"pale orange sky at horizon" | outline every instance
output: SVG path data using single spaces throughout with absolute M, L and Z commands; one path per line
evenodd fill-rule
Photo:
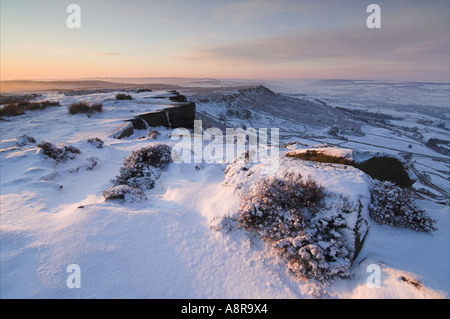
M 449 68 L 449 3 L 445 0 L 437 0 L 431 5 L 426 1 L 378 1 L 381 8 L 381 29 L 369 29 L 366 24 L 367 16 L 366 3 L 354 0 L 328 1 L 323 2 L 286 0 L 274 2 L 267 0 L 225 1 L 195 1 L 187 3 L 182 1 L 123 1 L 113 0 L 79 1 L 81 26 L 78 30 L 67 28 L 66 19 L 71 14 L 66 12 L 67 3 L 55 0 L 23 1 L 7 1 L 1 2 L 1 80 L 44 80 L 112 77 L 170 77 L 266 79 L 326 78 L 429 81 L 450 81 Z

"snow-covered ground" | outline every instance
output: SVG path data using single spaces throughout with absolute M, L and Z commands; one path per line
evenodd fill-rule
M 221 233 L 210 227 L 215 218 L 235 213 L 239 205 L 238 194 L 224 184 L 226 163 L 220 164 L 171 163 L 164 170 L 155 187 L 146 192 L 147 200 L 139 203 L 126 203 L 105 201 L 102 194 L 118 174 L 124 158 L 134 150 L 153 143 L 175 144 L 170 137 L 172 130 L 163 127 L 155 128 L 161 133 L 156 140 L 147 138 L 147 130 L 136 130 L 132 136 L 119 140 L 110 136 L 128 119 L 140 112 L 154 109 L 154 103 L 167 103 L 166 99 L 154 99 L 155 95 L 166 96 L 164 91 L 133 94 L 133 101 L 115 101 L 115 92 L 72 96 L 48 92 L 41 98 L 60 101 L 61 106 L 27 113 L 1 122 L 0 168 L 1 178 L 1 268 L 1 298 L 313 298 L 319 296 L 323 298 L 448 298 L 450 293 L 449 263 L 450 257 L 450 233 L 449 206 L 427 197 L 417 202 L 437 223 L 438 230 L 434 233 L 421 233 L 370 222 L 370 229 L 362 250 L 353 264 L 354 278 L 338 280 L 326 286 L 297 279 L 286 270 L 286 266 L 262 241 L 244 232 Z M 416 168 L 428 167 L 433 183 L 445 190 L 449 190 L 449 157 L 435 152 L 407 136 L 400 137 L 389 129 L 368 125 L 361 128 L 367 136 L 349 136 L 347 140 L 338 140 L 326 135 L 323 128 L 303 130 L 306 124 L 251 109 L 257 115 L 245 120 L 235 117 L 227 118 L 227 125 L 261 128 L 279 127 L 283 142 L 295 140 L 311 147 L 324 143 L 343 147 L 390 152 L 412 151 Z M 327 166 L 317 165 L 307 171 L 325 186 L 337 190 L 345 183 L 344 193 L 356 190 L 364 195 L 364 181 L 349 172 L 344 179 L 342 173 Z M 27 134 L 38 142 L 46 140 L 56 145 L 64 143 L 82 150 L 75 158 L 59 164 L 45 157 L 34 142 L 19 146 L 17 137 Z M 88 117 L 82 114 L 70 115 L 66 107 L 76 101 L 103 102 L 103 112 Z M 81 288 L 67 288 L 67 267 L 73 263 L 80 267 Z M 218 119 L 224 109 L 212 102 L 197 103 L 197 110 Z M 374 264 L 381 269 L 381 287 L 374 287 L 368 283 Z M 96 137 L 104 141 L 103 149 L 87 143 L 87 139 Z M 93 168 L 91 158 L 98 162 Z M 410 282 L 420 282 L 420 288 Z M 442 138 L 448 131 L 437 135 Z

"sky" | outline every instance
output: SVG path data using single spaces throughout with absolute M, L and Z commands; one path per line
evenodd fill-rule
M 425 81 L 450 81 L 449 61 L 450 57 L 450 9 L 448 0 L 320 0 L 243 0 L 193 0 L 189 1 L 173 0 L 87 0 L 1 0 L 1 80 L 36 79 L 64 79 L 106 77 L 171 77 L 263 79 L 317 79 L 322 78 Z M 365 11 L 370 3 L 379 4 L 381 28 L 368 28 L 366 21 L 370 14 Z M 73 3 L 80 6 L 80 28 L 68 28 L 66 20 L 72 13 L 66 11 L 68 5 Z

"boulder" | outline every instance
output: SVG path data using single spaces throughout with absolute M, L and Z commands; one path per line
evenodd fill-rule
M 347 165 L 336 165 L 332 167 L 307 161 L 299 161 L 294 158 L 285 157 L 281 156 L 278 173 L 269 175 L 263 174 L 263 164 L 254 164 L 236 160 L 226 166 L 224 185 L 234 188 L 241 198 L 240 211 L 254 204 L 256 198 L 262 195 L 257 192 L 266 189 L 266 184 L 258 188 L 259 183 L 269 177 L 269 181 L 278 179 L 285 180 L 286 173 L 300 174 L 305 181 L 313 180 L 325 190 L 325 197 L 323 203 L 310 222 L 306 222 L 304 228 L 297 234 L 287 234 L 285 238 L 278 238 L 276 242 L 273 242 L 274 248 L 285 256 L 289 251 L 288 268 L 295 273 L 320 280 L 337 276 L 345 276 L 363 247 L 370 226 L 369 221 L 370 191 L 371 180 L 363 171 Z M 284 192 L 273 191 L 271 200 L 266 203 L 273 206 L 274 214 L 282 207 L 288 203 L 283 196 Z M 305 255 L 299 254 L 304 250 L 313 247 L 321 252 L 318 256 L 311 253 Z M 308 264 L 310 262 L 323 266 L 323 272 L 317 273 L 314 267 Z M 305 238 L 309 234 L 316 234 L 302 244 L 301 238 Z M 255 214 L 267 208 L 260 205 Z M 239 216 L 235 217 L 231 216 L 239 221 Z M 266 231 L 271 232 L 272 227 Z M 321 259 L 320 254 L 326 259 Z
M 186 103 L 181 103 L 177 105 L 164 109 L 168 117 L 169 124 L 171 128 L 193 128 L 194 126 L 195 114 L 196 110 L 196 106 L 194 102 L 188 102 Z
M 194 102 L 188 102 L 186 103 L 182 103 L 169 107 L 159 110 L 140 114 L 130 121 L 131 121 L 136 129 L 145 129 L 147 126 L 152 127 L 156 127 L 161 126 L 171 128 L 194 128 L 195 112 L 196 107 Z
M 158 111 L 157 111 L 141 114 L 136 117 L 137 121 L 144 121 L 148 126 L 153 127 L 163 126 L 166 127 L 170 127 L 170 124 L 169 124 L 167 112 L 164 110 L 160 110 Z
M 121 139 L 125 137 L 131 136 L 134 132 L 134 128 L 133 123 L 129 122 L 128 123 L 124 125 L 111 135 L 112 138 Z
M 180 94 L 177 91 L 175 95 L 170 97 L 169 99 L 172 101 L 177 102 L 187 102 L 187 100 L 185 96 Z
M 298 158 L 304 160 L 326 163 L 350 165 L 361 170 L 373 178 L 382 181 L 389 181 L 394 183 L 403 188 L 411 187 L 416 180 L 413 175 L 404 159 L 399 156 L 380 152 L 362 151 L 332 147 L 326 148 L 300 149 L 287 152 L 285 157 Z
M 134 133 L 134 129 L 140 130 L 144 130 L 150 127 L 158 127 L 160 126 L 170 128 L 184 128 L 191 129 L 194 127 L 194 123 L 196 111 L 196 104 L 193 102 L 188 102 L 185 96 L 175 91 L 170 91 L 161 95 L 151 97 L 154 99 L 167 99 L 167 104 L 162 104 L 159 102 L 152 106 L 154 110 L 139 114 L 133 118 L 125 120 L 128 124 L 121 128 L 111 136 L 119 139 L 130 135 Z
M 363 162 L 355 163 L 354 162 L 353 166 L 363 171 L 373 178 L 382 181 L 389 181 L 394 183 L 403 188 L 407 188 L 412 186 L 415 181 L 408 172 L 408 170 L 403 162 L 397 158 L 389 156 L 375 156 Z

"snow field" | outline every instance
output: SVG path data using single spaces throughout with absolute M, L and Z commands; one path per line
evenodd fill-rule
M 102 194 L 118 174 L 124 158 L 134 150 L 152 143 L 170 143 L 170 129 L 156 128 L 162 134 L 155 140 L 140 139 L 147 131 L 137 131 L 130 137 L 120 140 L 109 137 L 129 117 L 146 107 L 145 98 L 165 92 L 151 92 L 133 101 L 115 101 L 112 93 L 70 97 L 49 93 L 51 97 L 61 101 L 62 106 L 25 114 L 1 123 L 0 165 L 1 183 L 1 223 L 0 227 L 1 261 L 1 298 L 312 298 L 318 295 L 324 298 L 449 298 L 449 212 L 447 207 L 427 201 L 419 202 L 438 223 L 439 230 L 432 235 L 371 223 L 368 237 L 354 265 L 355 278 L 340 280 L 324 288 L 313 282 L 299 281 L 286 271 L 285 265 L 255 236 L 238 230 L 227 234 L 211 230 L 214 219 L 234 212 L 240 203 L 238 194 L 224 184 L 225 165 L 221 164 L 169 164 L 152 190 L 146 192 L 148 200 L 141 203 L 105 202 Z M 307 163 L 299 165 L 290 159 L 283 164 L 297 167 L 305 177 L 311 175 L 325 186 L 355 198 L 368 196 L 367 177 L 357 170 Z M 16 147 L 16 137 L 25 134 L 32 136 L 38 141 L 47 140 L 57 145 L 64 143 L 78 147 L 82 152 L 72 160 L 56 165 L 52 160 L 44 158 L 34 143 Z M 104 111 L 89 118 L 84 115 L 68 115 L 66 105 L 79 100 L 103 103 Z M 66 267 L 71 264 L 79 264 L 81 271 L 81 289 L 68 289 Z M 369 288 L 366 281 L 369 275 L 366 267 L 371 264 L 381 265 L 381 288 Z M 100 150 L 85 140 L 99 136 L 106 144 Z M 420 281 L 423 286 L 419 289 L 402 280 L 402 276 Z M 87 169 L 90 157 L 98 158 L 98 164 L 91 170 Z M 236 176 L 242 184 L 251 181 L 248 177 Z

